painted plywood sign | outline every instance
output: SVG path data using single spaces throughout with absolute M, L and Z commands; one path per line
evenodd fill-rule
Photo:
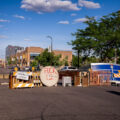
M 41 80 L 43 84 L 49 87 L 56 85 L 58 81 L 59 77 L 57 70 L 53 67 L 49 66 L 45 67 L 44 67 L 41 72 L 40 75 Z

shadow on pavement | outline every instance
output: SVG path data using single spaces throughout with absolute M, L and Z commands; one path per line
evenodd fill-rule
M 120 92 L 114 91 L 106 91 L 112 94 L 114 94 L 120 96 Z

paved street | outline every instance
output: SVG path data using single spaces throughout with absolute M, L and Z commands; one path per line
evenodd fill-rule
M 0 86 L 0 120 L 89 120 L 119 120 L 120 118 L 120 87 L 90 87 L 86 88 L 74 87 L 65 87 L 67 88 L 59 87 L 53 87 L 49 88 L 45 87 L 38 88 L 22 89 L 16 89 L 12 90 L 8 89 L 8 86 Z

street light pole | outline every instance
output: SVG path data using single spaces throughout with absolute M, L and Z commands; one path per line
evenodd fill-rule
M 47 36 L 49 39 L 50 37 L 51 43 L 51 52 L 53 49 L 53 40 L 51 36 Z
M 117 64 L 117 49 L 115 47 L 115 64 Z

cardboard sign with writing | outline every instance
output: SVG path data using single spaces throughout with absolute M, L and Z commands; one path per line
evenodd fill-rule
M 28 80 L 29 76 L 30 75 L 25 72 L 17 72 L 16 77 L 18 79 L 24 80 Z

